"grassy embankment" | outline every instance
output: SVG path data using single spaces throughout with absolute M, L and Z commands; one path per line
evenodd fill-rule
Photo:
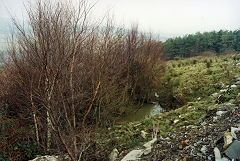
M 225 99 L 222 103 L 218 104 L 216 102 L 217 97 L 212 95 L 212 94 L 217 92 L 220 93 L 221 85 L 224 84 L 223 88 L 231 84 L 235 76 L 240 76 L 240 66 L 233 66 L 240 60 L 240 55 L 226 55 L 228 56 L 212 57 L 199 57 L 182 60 L 169 61 L 167 72 L 165 79 L 171 82 L 173 86 L 172 91 L 175 96 L 183 95 L 187 101 L 185 105 L 175 110 L 170 111 L 139 122 L 131 122 L 121 125 L 115 126 L 106 130 L 101 131 L 100 138 L 104 138 L 103 143 L 106 149 L 110 151 L 114 148 L 116 148 L 120 151 L 126 150 L 138 146 L 142 146 L 146 141 L 151 140 L 151 135 L 153 132 L 153 124 L 156 124 L 159 131 L 158 135 L 164 136 L 169 132 L 177 131 L 186 126 L 199 124 L 199 119 L 204 117 L 211 110 L 229 102 L 233 102 L 236 95 L 240 92 L 240 88 L 231 89 L 231 94 L 222 94 Z M 144 139 L 141 135 L 142 130 L 148 133 L 147 138 Z M 174 120 L 180 120 L 175 124 Z

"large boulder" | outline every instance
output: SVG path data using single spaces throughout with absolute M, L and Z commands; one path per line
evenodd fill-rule
M 143 153 L 143 149 L 139 149 L 141 150 L 133 150 L 126 155 L 121 161 L 135 161 L 140 160 Z

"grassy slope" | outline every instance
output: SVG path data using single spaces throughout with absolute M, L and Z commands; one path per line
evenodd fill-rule
M 201 57 L 177 61 L 173 61 L 169 63 L 169 67 L 167 77 L 172 80 L 173 86 L 174 95 L 178 95 L 181 94 L 186 96 L 187 101 L 193 101 L 200 97 L 202 98 L 207 97 L 214 92 L 215 92 L 218 87 L 218 84 L 221 82 L 225 84 L 230 84 L 233 77 L 235 76 L 237 67 L 232 66 L 235 62 L 233 59 L 234 56 L 225 56 L 221 57 L 199 58 Z
M 126 150 L 138 146 L 142 146 L 147 141 L 151 139 L 151 135 L 153 131 L 153 123 L 158 125 L 159 131 L 159 135 L 164 136 L 168 132 L 172 132 L 180 129 L 186 126 L 199 124 L 199 119 L 204 117 L 211 110 L 218 107 L 223 104 L 216 104 L 216 98 L 210 94 L 220 91 L 219 85 L 220 81 L 226 85 L 230 84 L 235 76 L 240 76 L 240 66 L 233 66 L 234 63 L 238 62 L 235 55 L 228 55 L 228 56 L 205 58 L 194 58 L 176 61 L 172 61 L 168 63 L 168 73 L 165 77 L 174 84 L 173 91 L 174 95 L 184 95 L 188 102 L 183 106 L 179 108 L 153 117 L 140 122 L 132 122 L 106 129 L 102 129 L 98 137 L 106 139 L 101 139 L 104 146 L 109 152 L 114 148 L 116 148 L 120 151 Z M 229 96 L 228 103 L 238 93 L 240 92 L 239 88 L 234 91 L 232 96 Z M 141 136 L 141 130 L 148 132 L 147 138 L 143 139 Z M 207 67 L 207 62 L 212 62 L 210 67 Z M 174 124 L 174 120 L 178 120 L 180 121 Z M 198 100 L 199 96 L 202 98 Z

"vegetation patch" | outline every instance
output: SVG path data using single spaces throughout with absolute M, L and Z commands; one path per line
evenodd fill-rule
M 110 150 L 117 147 L 120 151 L 138 146 L 140 146 L 145 142 L 151 139 L 154 131 L 154 124 L 158 123 L 157 124 L 159 131 L 158 135 L 164 137 L 167 133 L 172 132 L 178 131 L 187 126 L 191 126 L 198 125 L 204 117 L 206 117 L 212 113 L 215 109 L 227 103 L 232 100 L 234 100 L 240 91 L 240 88 L 229 88 L 232 84 L 235 77 L 240 75 L 240 66 L 234 66 L 235 62 L 234 57 L 237 55 L 226 55 L 228 56 L 214 57 L 209 58 L 205 57 L 197 58 L 198 63 L 196 65 L 191 63 L 187 66 L 180 67 L 175 69 L 175 73 L 182 72 L 182 75 L 172 76 L 170 72 L 166 77 L 170 77 L 170 82 L 177 79 L 180 81 L 180 85 L 173 87 L 173 94 L 175 97 L 179 96 L 179 93 L 184 93 L 187 86 L 187 91 L 192 93 L 185 93 L 186 100 L 189 100 L 182 107 L 163 113 L 156 115 L 152 117 L 139 122 L 132 122 L 120 125 L 114 127 L 109 129 L 108 133 L 101 133 L 104 137 L 109 138 L 109 132 L 111 134 L 111 138 L 116 141 L 115 144 L 109 140 L 105 142 L 110 142 L 106 148 Z M 190 62 L 196 58 L 190 58 L 192 59 L 181 60 L 169 62 L 167 69 L 173 72 L 172 64 L 180 63 L 177 61 L 181 61 L 181 63 Z M 208 70 L 205 64 L 209 59 L 214 60 L 211 68 L 213 72 L 209 75 L 206 71 Z M 229 70 L 229 75 L 226 77 L 224 73 L 221 69 L 220 64 L 225 64 L 225 68 Z M 218 97 L 220 95 L 227 98 L 222 102 L 217 103 Z M 141 135 L 142 130 L 148 133 L 146 140 Z M 227 90 L 229 94 L 219 92 L 223 88 Z M 211 94 L 218 92 L 218 96 L 213 95 Z M 228 62 L 222 61 L 227 58 Z M 223 85 L 223 87 L 219 87 Z

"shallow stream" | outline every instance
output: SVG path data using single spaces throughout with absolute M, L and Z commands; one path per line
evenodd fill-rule
M 163 112 L 165 112 L 165 110 L 158 104 L 144 104 L 140 106 L 128 107 L 132 109 L 130 110 L 116 122 L 120 123 L 129 122 L 139 121 L 143 120 L 147 118 Z

